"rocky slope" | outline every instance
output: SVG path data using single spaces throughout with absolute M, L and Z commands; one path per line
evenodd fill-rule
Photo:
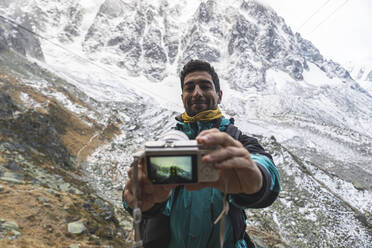
M 83 178 L 79 163 L 98 146 L 110 141 L 114 136 L 120 133 L 119 129 L 120 123 L 107 120 L 96 121 L 102 117 L 97 111 L 98 107 L 92 108 L 96 103 L 68 83 L 34 64 L 26 61 L 24 57 L 3 49 L 0 56 L 0 207 L 0 247 L 81 247 L 95 247 L 99 246 L 112 247 L 126 247 L 130 236 L 129 230 L 125 230 L 120 226 L 114 207 L 95 193 Z M 67 101 L 75 111 L 68 108 Z

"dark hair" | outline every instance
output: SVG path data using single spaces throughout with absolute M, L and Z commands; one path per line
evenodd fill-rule
M 181 89 L 183 90 L 184 84 L 184 80 L 187 74 L 188 74 L 195 71 L 204 71 L 208 72 L 211 76 L 214 84 L 215 86 L 216 92 L 220 92 L 220 87 L 219 80 L 218 76 L 214 69 L 208 62 L 200 60 L 191 60 L 186 64 L 185 64 L 180 74 L 181 85 Z

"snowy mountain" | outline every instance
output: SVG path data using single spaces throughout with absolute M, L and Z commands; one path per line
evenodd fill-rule
M 346 63 L 345 66 L 350 73 L 351 77 L 357 81 L 368 81 L 372 82 L 372 61 L 366 60 L 365 61 L 361 61 L 357 64 L 352 62 L 351 61 Z
M 361 62 L 357 64 L 350 62 L 345 65 L 345 66 L 351 74 L 352 78 L 356 80 L 362 87 L 368 91 L 371 96 L 372 92 L 372 61 L 367 60 L 365 61 L 361 61 Z
M 47 1 L 43 0 L 21 1 L 1 0 L 0 5 L 0 15 L 22 25 L 41 36 L 35 35 L 9 21 L 0 18 L 0 50 L 10 48 L 24 55 L 29 59 L 67 81 L 96 102 L 100 103 L 99 111 L 102 115 L 102 126 L 114 117 L 121 121 L 121 133 L 112 142 L 99 147 L 87 159 L 83 166 L 87 178 L 105 198 L 114 202 L 120 202 L 115 190 L 127 179 L 125 174 L 131 159 L 131 153 L 142 144 L 175 124 L 173 117 L 183 110 L 178 73 L 183 65 L 191 58 L 205 59 L 212 63 L 219 74 L 224 95 L 221 108 L 226 116 L 234 117 L 238 126 L 247 133 L 258 137 L 273 154 L 280 171 L 283 184 L 283 192 L 272 208 L 258 211 L 249 211 L 250 225 L 267 230 L 267 226 L 291 247 L 367 247 L 372 241 L 371 227 L 372 223 L 372 131 L 371 127 L 372 107 L 371 87 L 362 82 L 371 82 L 366 70 L 360 79 L 337 63 L 323 57 L 310 41 L 304 40 L 299 33 L 294 34 L 284 20 L 269 7 L 255 1 L 241 0 L 227 1 L 151 1 L 103 0 L 95 1 L 59 0 Z M 64 102 L 64 98 L 55 94 L 56 101 Z M 44 88 L 50 87 L 46 80 Z M 76 114 L 79 110 L 71 108 Z

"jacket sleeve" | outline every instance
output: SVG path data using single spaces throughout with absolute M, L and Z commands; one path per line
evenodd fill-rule
M 279 174 L 277 169 L 270 154 L 266 152 L 262 146 L 258 143 L 257 139 L 241 134 L 239 140 L 243 145 L 250 153 L 252 158 L 255 162 L 259 168 L 262 174 L 263 178 L 263 185 L 260 191 L 256 193 L 252 194 L 233 194 L 229 196 L 229 201 L 236 206 L 240 208 L 263 208 L 269 206 L 274 202 L 278 195 L 280 191 L 280 183 Z

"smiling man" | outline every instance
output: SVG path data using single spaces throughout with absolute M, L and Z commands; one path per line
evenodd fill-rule
M 152 239 L 146 247 L 195 248 L 213 248 L 220 247 L 220 225 L 213 224 L 223 209 L 223 194 L 226 185 L 230 209 L 228 214 L 225 218 L 224 239 L 223 248 L 234 248 L 255 247 L 245 232 L 245 216 L 244 209 L 251 208 L 263 208 L 271 205 L 275 200 L 280 190 L 279 175 L 271 156 L 262 147 L 256 139 L 243 134 L 233 125 L 233 119 L 227 119 L 223 117 L 218 106 L 223 98 L 218 76 L 211 65 L 204 61 L 192 60 L 184 66 L 180 76 L 182 92 L 182 99 L 185 111 L 182 115 L 176 117 L 177 122 L 176 129 L 182 131 L 191 139 L 196 139 L 198 143 L 208 147 L 218 147 L 202 158 L 205 163 L 212 163 L 219 172 L 220 176 L 218 181 L 210 183 L 202 183 L 179 186 L 175 189 L 167 186 L 154 186 L 147 177 L 143 160 L 139 163 L 140 199 L 139 205 L 145 218 L 149 219 L 170 216 L 169 225 L 166 218 L 154 225 L 145 225 L 145 232 L 156 233 L 160 230 L 166 229 L 168 233 L 163 233 Z M 133 209 L 132 179 L 133 169 L 128 172 L 129 178 L 123 193 L 123 205 L 128 210 Z
M 208 110 L 212 110 L 217 109 L 217 105 L 221 103 L 222 96 L 222 92 L 220 89 L 216 89 L 211 75 L 205 71 L 195 71 L 186 75 L 183 82 L 183 91 L 181 96 L 183 101 L 186 113 L 190 116 L 194 116 L 203 111 Z

